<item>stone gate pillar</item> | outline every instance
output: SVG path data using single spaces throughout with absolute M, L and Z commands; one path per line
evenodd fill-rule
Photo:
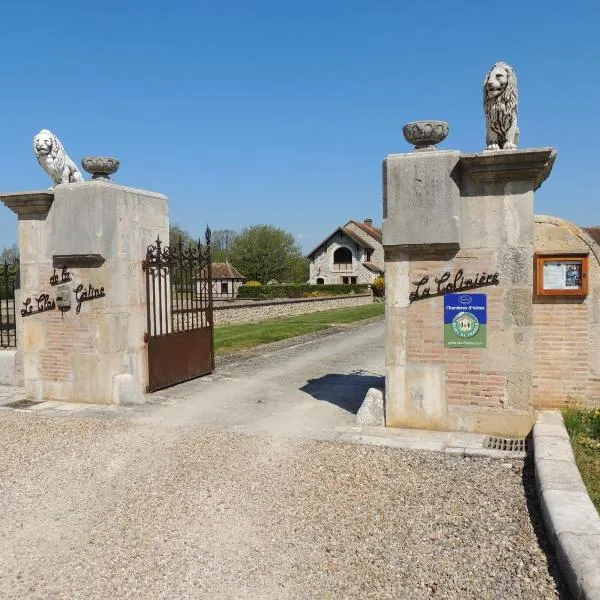
M 556 154 L 552 148 L 535 149 L 486 151 L 478 154 L 431 150 L 387 156 L 383 168 L 384 189 L 383 228 L 386 289 L 386 422 L 387 426 L 471 431 L 507 435 L 523 435 L 529 432 L 534 421 L 532 385 L 533 347 L 533 194 L 550 173 Z
M 18 215 L 20 258 L 20 287 L 16 311 L 19 321 L 17 345 L 22 357 L 24 383 L 28 397 L 35 400 L 53 400 L 107 404 L 137 403 L 142 401 L 147 381 L 147 363 L 144 336 L 146 328 L 146 299 L 144 278 L 141 265 L 148 245 L 159 237 L 168 242 L 168 201 L 165 195 L 125 187 L 106 180 L 58 184 L 54 190 L 0 195 L 0 199 Z

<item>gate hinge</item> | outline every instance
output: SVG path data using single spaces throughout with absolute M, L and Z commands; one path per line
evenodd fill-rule
M 148 343 L 150 338 L 149 334 L 146 332 L 145 332 L 143 337 L 144 343 Z

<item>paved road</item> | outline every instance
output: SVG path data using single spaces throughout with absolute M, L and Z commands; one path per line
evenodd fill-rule
M 218 376 L 190 383 L 156 397 L 152 406 L 90 418 L 90 411 L 70 412 L 0 411 L 0 599 L 120 599 L 249 598 L 253 599 L 424 598 L 567 598 L 547 549 L 536 503 L 531 468 L 522 461 L 464 457 L 391 448 L 300 439 L 304 430 L 350 423 L 366 388 L 381 381 L 384 327 L 379 323 L 225 367 Z
M 361 327 L 350 327 L 347 332 L 314 339 L 303 345 L 274 350 L 267 354 L 221 366 L 217 373 L 152 395 L 152 402 L 168 404 L 159 410 L 152 410 L 145 416 L 145 422 L 167 425 L 186 425 L 197 424 L 207 428 L 232 431 L 265 432 L 305 437 L 320 431 L 330 430 L 336 426 L 351 425 L 368 389 L 384 385 L 384 321 L 380 320 Z

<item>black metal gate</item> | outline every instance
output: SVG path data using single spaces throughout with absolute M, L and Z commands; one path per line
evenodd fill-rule
M 145 272 L 147 305 L 147 331 L 145 339 L 148 349 L 149 393 L 214 371 L 214 352 L 211 259 L 211 233 L 208 227 L 205 234 L 206 243 L 186 245 L 181 242 L 164 247 L 160 239 L 148 247 L 143 266 Z
M 0 263 L 0 348 L 12 348 L 16 347 L 16 325 L 15 302 L 15 290 L 19 269 L 19 262 L 17 258 L 12 262 L 5 261 L 3 265 Z

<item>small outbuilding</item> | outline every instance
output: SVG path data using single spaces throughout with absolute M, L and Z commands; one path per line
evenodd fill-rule
M 226 261 L 225 263 L 213 263 L 211 271 L 212 277 L 212 294 L 214 300 L 218 300 L 235 299 L 239 288 L 246 281 L 246 277 Z M 197 283 L 198 291 L 204 280 L 205 280 L 206 274 L 202 272 Z

